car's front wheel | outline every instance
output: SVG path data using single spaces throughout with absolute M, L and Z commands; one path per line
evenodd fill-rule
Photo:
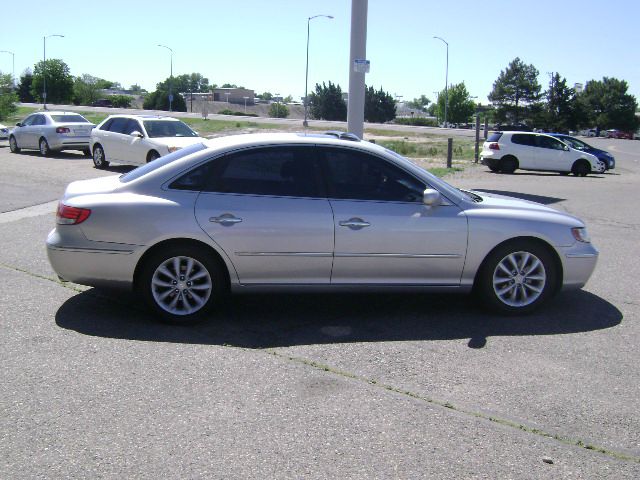
M 11 137 L 10 135 L 9 141 L 10 151 L 13 153 L 20 153 L 21 149 L 18 146 L 16 138 L 12 135 Z
M 93 150 L 93 161 L 95 168 L 99 169 L 103 169 L 109 167 L 109 163 L 106 159 L 105 154 L 103 149 L 100 145 L 96 145 Z
M 584 177 L 591 173 L 591 168 L 589 162 L 583 159 L 575 162 L 572 167 L 572 173 L 576 176 Z
M 194 246 L 172 246 L 154 253 L 146 260 L 141 273 L 139 287 L 146 302 L 161 319 L 170 323 L 186 324 L 201 320 L 212 307 L 222 301 L 226 291 L 225 277 L 219 264 L 205 248 Z
M 557 269 L 553 258 L 546 248 L 533 241 L 519 240 L 504 244 L 493 250 L 485 260 L 477 278 L 476 286 L 483 302 L 493 310 L 506 314 L 524 314 L 529 313 L 541 306 L 556 290 L 556 277 Z

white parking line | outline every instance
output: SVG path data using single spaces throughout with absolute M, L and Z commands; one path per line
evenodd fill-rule
M 0 224 L 3 224 L 24 219 L 27 218 L 40 216 L 50 214 L 54 215 L 57 207 L 58 201 L 57 200 L 49 202 L 4 213 L 0 213 Z

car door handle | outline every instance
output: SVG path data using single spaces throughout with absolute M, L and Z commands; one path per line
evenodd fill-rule
M 212 217 L 208 220 L 213 223 L 218 223 L 224 225 L 230 225 L 242 222 L 242 219 L 234 216 L 231 214 L 223 214 L 223 215 L 216 217 Z
M 371 224 L 359 218 L 351 218 L 351 219 L 344 221 L 340 221 L 339 224 L 341 226 L 348 227 L 354 229 L 359 229 L 370 226 Z

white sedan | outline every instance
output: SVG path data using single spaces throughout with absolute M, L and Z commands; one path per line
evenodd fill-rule
M 131 165 L 142 165 L 162 156 L 169 154 L 189 145 L 202 142 L 202 138 L 186 124 L 176 118 L 151 115 L 112 115 L 107 118 L 92 131 L 90 143 L 93 160 L 95 167 L 101 169 L 108 167 L 111 161 Z
M 2 124 L 0 124 L 0 140 L 8 140 L 9 136 L 9 128 L 6 126 Z

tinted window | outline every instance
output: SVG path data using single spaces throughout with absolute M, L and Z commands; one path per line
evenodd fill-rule
M 383 159 L 352 150 L 336 148 L 332 149 L 322 149 L 327 167 L 329 194 L 331 198 L 388 201 L 413 202 L 421 202 L 425 188 L 424 184 L 403 170 Z
M 318 183 L 318 167 L 313 155 L 314 149 L 310 147 L 271 147 L 238 152 L 212 162 L 211 177 L 207 190 L 216 192 L 276 196 L 319 197 L 321 190 Z
M 117 117 L 113 119 L 108 128 L 109 131 L 116 133 L 124 133 L 128 124 L 129 120 L 128 118 Z
M 130 134 L 134 131 L 138 131 L 138 132 L 142 133 L 142 129 L 138 121 L 133 119 L 129 119 L 122 133 L 126 134 Z
M 167 137 L 197 137 L 198 135 L 185 124 L 181 121 L 163 120 L 144 120 L 144 125 L 148 135 L 150 138 Z
M 111 130 L 110 129 L 111 124 L 113 123 L 113 119 L 108 119 L 100 128 L 100 130 L 107 131 Z
M 58 122 L 60 123 L 65 122 L 65 123 L 69 122 L 76 123 L 90 123 L 89 121 L 80 115 L 74 114 L 65 114 L 63 115 L 50 115 L 54 122 Z
M 34 118 L 32 125 L 36 126 L 45 125 L 46 125 L 46 118 L 43 116 L 45 115 L 36 115 Z
M 512 143 L 521 145 L 530 146 L 536 146 L 535 135 L 519 134 L 513 134 L 512 137 Z
M 502 132 L 494 132 L 490 134 L 487 139 L 488 142 L 495 142 L 499 141 L 502 135 L 503 135 Z
M 547 136 L 541 135 L 537 137 L 538 142 L 538 146 L 542 148 L 554 149 L 559 150 L 564 150 L 565 146 L 562 142 L 554 138 Z
M 34 115 L 32 115 L 28 117 L 22 122 L 22 126 L 28 126 L 32 125 L 34 121 L 36 116 Z

